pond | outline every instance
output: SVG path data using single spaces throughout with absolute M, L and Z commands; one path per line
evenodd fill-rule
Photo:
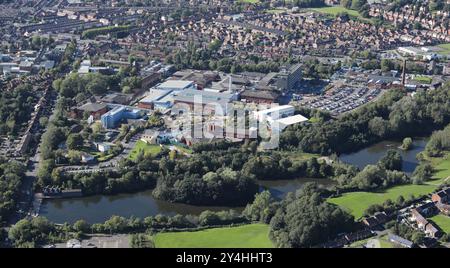
M 359 151 L 355 153 L 348 154 L 344 154 L 339 157 L 343 162 L 354 165 L 362 169 L 366 166 L 372 164 L 376 164 L 382 157 L 386 155 L 387 151 L 391 149 L 397 150 L 401 155 L 403 159 L 403 171 L 408 174 L 412 174 L 412 173 L 419 164 L 419 162 L 416 157 L 416 155 L 424 150 L 427 143 L 429 139 L 423 138 L 417 138 L 413 140 L 413 147 L 411 150 L 405 151 L 398 148 L 403 143 L 395 141 L 387 141 L 381 142 L 369 147 Z

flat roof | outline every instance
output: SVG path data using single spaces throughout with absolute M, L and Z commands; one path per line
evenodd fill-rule
M 87 103 L 77 108 L 80 110 L 92 112 L 96 112 L 103 109 L 107 107 L 107 105 L 102 103 Z
M 172 91 L 168 94 L 167 94 L 161 98 L 156 101 L 156 103 L 160 103 L 173 102 L 174 98 L 174 97 L 175 92 L 173 91 Z
M 193 81 L 175 80 L 169 80 L 157 86 L 158 89 L 174 89 L 176 88 L 183 89 L 190 86 L 195 82 Z
M 287 126 L 299 123 L 308 121 L 309 119 L 301 115 L 296 115 L 284 118 L 275 121 L 278 122 L 280 124 L 286 125 Z
M 231 101 L 233 97 L 232 93 L 219 92 L 189 89 L 181 92 L 176 95 L 174 95 L 174 100 L 178 101 L 191 102 L 195 101 L 195 97 L 199 97 L 203 103 L 216 102 L 223 102 L 223 101 L 227 102 Z
M 114 108 L 107 113 L 106 112 L 105 116 L 107 115 L 111 115 L 111 116 L 121 112 L 127 107 L 124 106 L 118 106 Z
M 160 100 L 172 92 L 172 90 L 164 89 L 151 89 L 146 97 L 139 101 L 142 103 L 149 103 Z
M 273 112 L 281 111 L 286 110 L 295 109 L 294 106 L 290 105 L 281 105 L 283 106 L 278 106 L 274 107 L 264 110 L 258 111 L 259 114 L 269 114 Z

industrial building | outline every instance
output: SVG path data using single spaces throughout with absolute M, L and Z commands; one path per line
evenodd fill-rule
M 125 106 L 117 106 L 115 108 L 103 115 L 101 117 L 102 126 L 106 129 L 110 129 L 118 127 L 119 123 L 123 121 L 123 120 L 132 119 L 138 119 L 142 117 L 144 112 L 140 111 L 142 110 L 129 108 Z
M 238 99 L 238 95 L 234 93 L 226 92 L 222 92 L 206 90 L 200 90 L 191 89 L 179 92 L 173 96 L 175 106 L 177 106 L 174 112 L 177 113 L 177 111 L 184 110 L 183 104 L 188 106 L 192 112 L 197 104 L 203 108 L 206 106 L 217 115 L 226 115 L 227 108 L 229 103 Z M 216 109 L 218 104 L 222 110 Z
M 183 90 L 192 89 L 196 89 L 196 87 L 194 81 L 173 80 L 172 80 L 169 80 L 165 82 L 160 84 L 155 87 L 156 89 L 165 90 L 179 91 Z
M 292 125 L 293 125 L 309 121 L 309 119 L 301 115 L 293 115 L 295 116 L 291 116 L 284 118 L 276 120 L 271 125 L 272 130 L 281 132 L 282 131 L 286 128 Z
M 265 124 L 268 129 L 273 133 L 280 133 L 289 126 L 309 121 L 309 119 L 299 114 L 295 115 L 295 107 L 290 105 L 285 105 L 281 106 L 275 107 L 268 109 L 254 112 L 254 118 L 260 123 L 260 127 Z
M 282 106 L 277 106 L 269 109 L 258 111 L 254 111 L 254 118 L 260 122 L 266 121 L 271 122 L 272 122 L 279 119 L 285 118 L 291 116 L 293 116 L 295 112 L 295 107 L 290 105 L 284 105 Z
M 151 89 L 147 95 L 146 97 L 139 101 L 138 106 L 139 108 L 146 109 L 165 109 L 170 108 L 173 103 L 168 99 L 164 97 L 168 96 L 172 96 L 174 92 L 173 90 L 157 89 Z

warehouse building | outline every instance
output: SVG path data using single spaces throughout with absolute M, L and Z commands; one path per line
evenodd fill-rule
M 160 84 L 155 87 L 156 89 L 165 90 L 179 91 L 191 89 L 196 89 L 196 87 L 194 81 L 173 80 L 172 80 L 169 80 L 165 82 Z
M 176 106 L 175 113 L 176 113 L 187 106 L 192 112 L 197 104 L 203 108 L 207 106 L 210 111 L 218 115 L 225 115 L 228 108 L 228 104 L 233 101 L 237 100 L 238 95 L 233 93 L 227 92 L 223 92 L 204 90 L 200 91 L 200 90 L 189 89 L 184 91 L 179 92 L 173 96 L 174 102 Z M 221 109 L 217 109 L 218 105 Z

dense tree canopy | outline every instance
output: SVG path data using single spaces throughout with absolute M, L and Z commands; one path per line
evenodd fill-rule
M 22 180 L 25 176 L 25 166 L 19 162 L 13 161 L 8 162 L 5 158 L 0 158 L 0 227 L 6 219 L 15 208 Z
M 398 170 L 398 171 L 402 170 L 402 168 L 403 160 L 401 154 L 395 150 L 389 149 L 391 150 L 388 150 L 387 154 L 379 160 L 378 165 L 382 168 L 389 170 Z
M 427 144 L 425 151 L 427 155 L 432 156 L 439 156 L 441 155 L 443 151 L 447 151 L 450 150 L 450 125 L 444 129 L 433 133 L 428 143 Z
M 313 247 L 334 238 L 340 233 L 349 231 L 354 228 L 354 220 L 352 216 L 335 205 L 329 204 L 321 197 L 320 192 L 315 184 L 308 184 L 294 195 L 292 194 L 285 199 L 270 222 L 271 227 L 270 236 L 277 247 Z
M 10 91 L 4 90 L 0 91 L 0 135 L 16 135 L 20 129 L 21 125 L 29 120 L 35 104 L 37 102 L 37 98 L 33 94 L 31 86 L 27 84 L 22 84 Z

